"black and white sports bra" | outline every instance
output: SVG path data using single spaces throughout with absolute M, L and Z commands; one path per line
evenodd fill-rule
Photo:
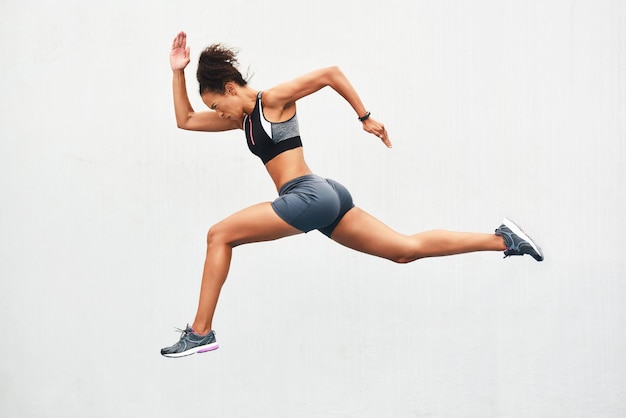
M 263 164 L 265 164 L 278 155 L 288 150 L 300 147 L 302 146 L 299 130 L 298 120 L 296 114 L 288 120 L 283 122 L 271 122 L 264 118 L 261 99 L 262 92 L 258 91 L 256 104 L 251 114 L 244 117 L 243 124 L 248 146 L 251 152 L 262 160 Z

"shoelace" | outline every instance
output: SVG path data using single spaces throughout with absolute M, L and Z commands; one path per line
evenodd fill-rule
M 199 336 L 199 335 L 194 333 L 193 329 L 191 328 L 187 325 L 186 329 L 181 329 L 177 327 L 175 327 L 175 331 L 181 333 L 180 338 L 181 339 L 182 339 L 188 335 L 193 333 L 194 334 L 200 337 L 206 337 L 204 336 Z M 214 333 L 216 332 L 212 331 L 214 335 L 216 334 Z
M 182 339 L 193 332 L 193 330 L 187 325 L 186 329 L 182 329 L 175 327 L 175 331 L 181 333 L 180 338 L 181 339 Z

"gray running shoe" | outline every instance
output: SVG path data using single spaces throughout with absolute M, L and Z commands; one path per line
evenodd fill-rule
M 210 331 L 207 335 L 203 336 L 198 335 L 193 332 L 192 328 L 187 325 L 185 330 L 179 329 L 177 330 L 181 332 L 180 340 L 175 344 L 169 347 L 161 349 L 161 354 L 166 357 L 181 357 L 191 355 L 197 353 L 203 353 L 217 349 L 219 346 L 216 340 L 214 331 Z
M 505 218 L 502 225 L 496 229 L 495 234 L 503 237 L 507 248 L 504 252 L 505 258 L 509 256 L 529 254 L 537 261 L 543 261 L 544 259 L 543 253 L 541 249 L 521 228 L 508 218 Z

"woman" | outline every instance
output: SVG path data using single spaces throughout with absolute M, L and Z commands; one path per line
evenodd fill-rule
M 179 357 L 218 348 L 212 326 L 212 320 L 221 288 L 227 277 L 233 248 L 242 244 L 272 240 L 317 229 L 338 243 L 356 250 L 400 263 L 407 263 L 422 258 L 482 251 L 505 251 L 505 256 L 529 254 L 539 261 L 543 260 L 542 252 L 535 243 L 508 219 L 492 234 L 432 231 L 409 235 L 398 233 L 353 204 L 350 193 L 338 182 L 315 175 L 304 160 L 296 113 L 296 101 L 329 85 L 342 96 L 354 110 L 365 131 L 377 136 L 388 147 L 392 146 L 384 125 L 372 118 L 353 87 L 338 67 L 323 68 L 263 91 L 251 88 L 237 69 L 236 53 L 218 44 L 211 45 L 203 51 L 199 59 L 197 74 L 202 100 L 210 110 L 196 113 L 188 100 L 184 71 L 190 60 L 190 51 L 186 44 L 186 34 L 181 32 L 174 39 L 169 60 L 173 71 L 173 94 L 177 126 L 182 129 L 211 132 L 240 129 L 244 131 L 250 151 L 260 158 L 276 187 L 279 197 L 272 202 L 264 202 L 239 211 L 216 224 L 208 232 L 206 257 L 196 317 L 191 327 L 187 326 L 177 343 L 161 350 L 162 356 Z

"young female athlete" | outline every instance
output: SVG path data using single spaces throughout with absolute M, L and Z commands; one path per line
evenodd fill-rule
M 495 234 L 455 232 L 438 230 L 406 235 L 396 232 L 354 204 L 348 190 L 338 182 L 315 175 L 305 162 L 296 113 L 296 101 L 327 86 L 331 87 L 350 104 L 365 131 L 376 136 L 389 148 L 391 143 L 384 125 L 372 118 L 353 87 L 338 67 L 320 69 L 262 91 L 250 87 L 237 68 L 236 53 L 218 43 L 207 47 L 200 55 L 197 72 L 201 98 L 210 110 L 195 112 L 188 100 L 184 70 L 190 61 L 190 51 L 186 44 L 186 34 L 181 32 L 174 39 L 169 60 L 173 71 L 173 95 L 177 126 L 182 129 L 211 132 L 243 129 L 250 152 L 260 158 L 276 187 L 279 196 L 272 202 L 264 202 L 244 209 L 215 224 L 208 231 L 206 256 L 196 317 L 191 327 L 187 326 L 177 343 L 160 351 L 166 357 L 178 357 L 214 350 L 218 347 L 212 327 L 212 320 L 221 289 L 227 277 L 233 248 L 243 244 L 277 239 L 317 229 L 333 240 L 352 249 L 401 263 L 407 263 L 422 258 L 482 251 L 504 251 L 505 256 L 529 254 L 538 261 L 544 260 L 540 248 L 514 223 L 506 218 Z

